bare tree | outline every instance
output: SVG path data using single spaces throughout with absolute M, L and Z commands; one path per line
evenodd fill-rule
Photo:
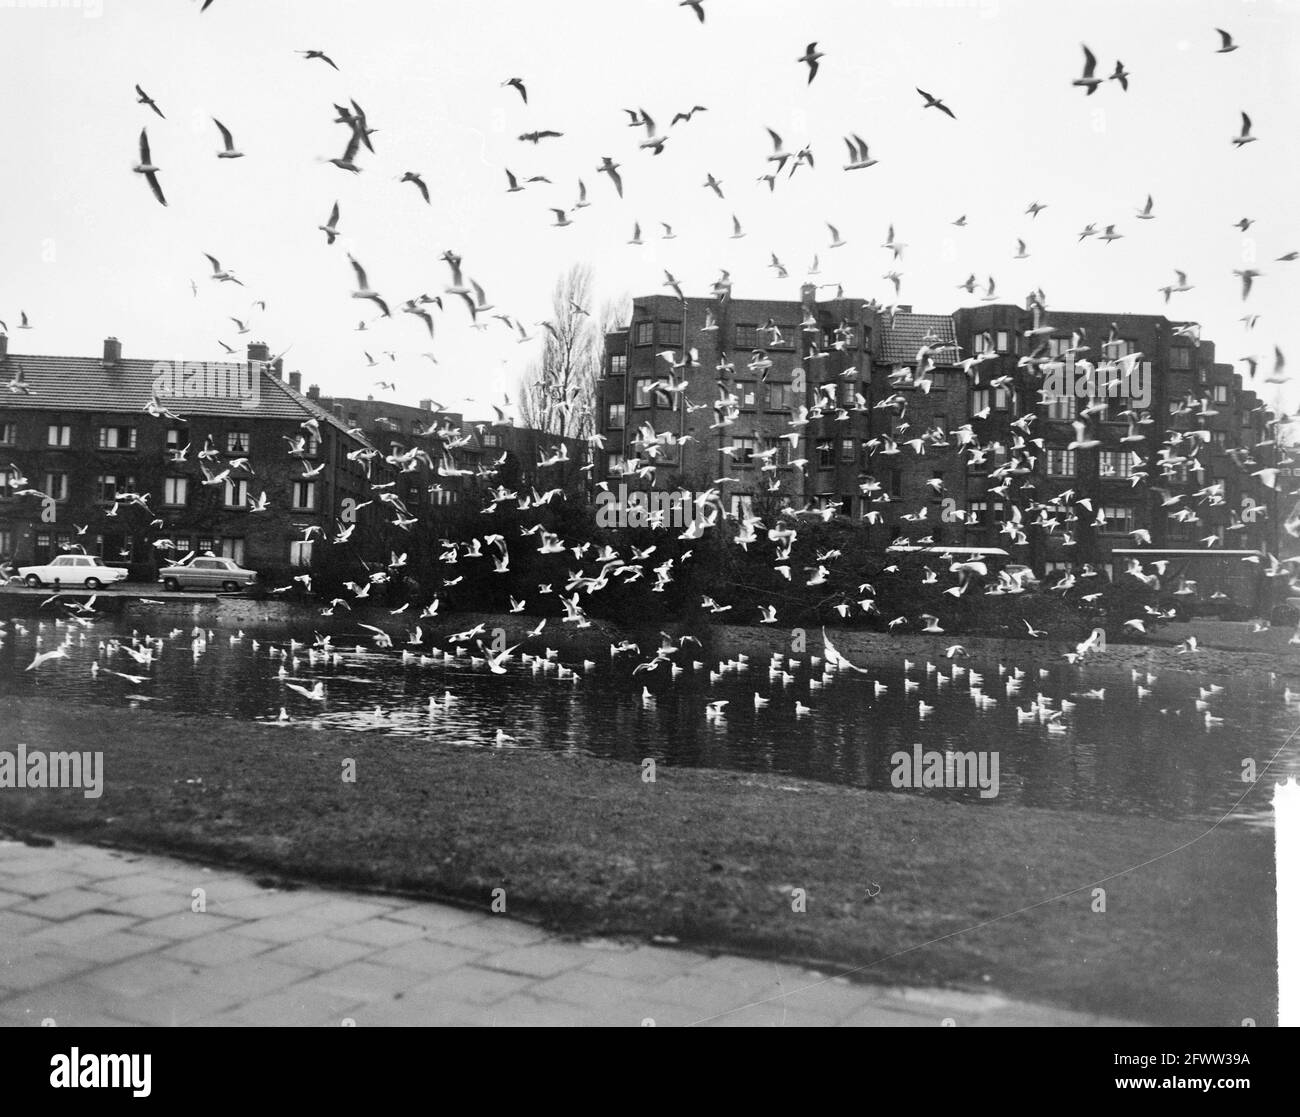
M 545 336 L 541 357 L 526 368 L 519 390 L 520 416 L 526 426 L 553 434 L 584 439 L 595 431 L 596 383 L 604 362 L 604 332 L 617 326 L 621 310 L 620 302 L 604 304 L 595 317 L 588 305 L 592 292 L 592 271 L 587 264 L 574 264 L 556 283 L 552 295 L 552 316 L 544 326 Z

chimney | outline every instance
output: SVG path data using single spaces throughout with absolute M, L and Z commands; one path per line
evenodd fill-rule
M 899 304 L 894 307 L 894 310 L 899 313 L 904 313 L 911 314 L 913 309 L 911 304 L 903 305 L 905 304 Z
M 297 391 L 301 391 L 301 371 L 289 371 L 288 378 L 289 387 Z
M 269 362 L 270 358 L 269 346 L 264 342 L 250 342 L 247 347 L 247 359 L 251 362 Z
M 427 411 L 433 411 L 433 399 L 421 399 L 419 402 L 420 409 Z
M 7 349 L 8 339 L 6 334 L 0 332 L 0 361 L 7 359 Z
M 105 367 L 109 367 L 114 366 L 120 362 L 121 358 L 121 343 L 116 337 L 110 337 L 105 339 L 103 346 L 103 357 L 102 362 Z
M 801 300 L 804 311 L 809 311 L 815 306 L 817 289 L 815 285 L 810 283 L 804 283 L 801 287 Z
M 308 398 L 315 400 L 320 400 L 320 391 L 319 386 L 315 384 L 312 384 L 308 386 L 306 394 Z

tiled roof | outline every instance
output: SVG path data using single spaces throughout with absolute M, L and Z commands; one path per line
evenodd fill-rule
M 192 397 L 156 393 L 157 365 L 173 363 L 122 358 L 107 368 L 100 358 L 10 354 L 0 360 L 0 408 L 45 410 L 117 412 L 143 412 L 147 403 L 156 395 L 161 404 L 179 415 L 244 416 L 301 421 L 314 417 L 346 433 L 348 427 L 329 412 L 264 369 L 260 374 L 259 397 L 255 408 L 243 408 L 240 398 Z M 208 363 L 246 378 L 249 366 L 246 362 Z M 9 391 L 4 385 L 17 377 L 28 388 L 26 393 Z
M 941 338 L 941 344 L 928 342 L 932 349 L 938 349 L 934 356 L 939 365 L 954 363 L 958 356 L 956 334 L 952 318 L 946 315 L 920 314 L 897 312 L 892 320 L 886 310 L 880 316 L 880 359 L 887 363 L 913 364 L 926 336 Z M 951 345 L 952 349 L 942 350 L 942 344 Z

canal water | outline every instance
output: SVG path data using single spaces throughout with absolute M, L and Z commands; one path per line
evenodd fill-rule
M 286 624 L 217 628 L 161 620 L 152 628 L 100 616 L 84 626 L 29 614 L 5 618 L 0 633 L 0 694 L 229 718 L 231 749 L 240 748 L 239 722 L 276 722 L 323 731 L 394 735 L 459 745 L 553 750 L 642 762 L 772 773 L 865 788 L 896 791 L 897 753 L 923 750 L 985 753 L 985 776 L 996 753 L 997 788 L 907 788 L 906 793 L 955 798 L 992 809 L 1007 804 L 1210 821 L 1226 816 L 1225 825 L 1269 826 L 1272 783 L 1300 772 L 1300 740 L 1286 741 L 1300 724 L 1300 697 L 1266 672 L 1243 677 L 1214 672 L 1210 655 L 1203 674 L 1169 672 L 1150 678 L 1122 670 L 1069 666 L 1027 641 L 1024 654 L 999 661 L 956 660 L 919 660 L 826 675 L 808 654 L 774 674 L 766 657 L 722 664 L 689 645 L 671 658 L 683 668 L 632 672 L 655 652 L 522 662 L 517 654 L 499 675 L 467 656 L 432 659 L 419 648 L 379 649 L 359 625 L 334 632 L 331 651 L 311 657 L 312 627 Z M 132 644 L 139 642 L 155 640 L 152 662 L 139 662 L 115 643 Z M 1272 765 L 1256 785 L 1241 779 L 1246 760 L 1262 771 L 1272 756 Z M 35 654 L 62 648 L 66 654 L 26 671 Z M 289 684 L 323 691 L 323 700 L 307 698 Z M 1051 712 L 1026 717 L 1032 703 Z

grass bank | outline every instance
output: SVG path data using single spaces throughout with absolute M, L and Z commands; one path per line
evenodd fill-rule
M 861 979 L 917 984 L 988 985 L 1020 997 L 1137 1019 L 1207 1025 L 1276 1021 L 1272 837 L 1222 828 L 1201 837 L 1201 825 L 1032 809 L 974 807 L 775 777 L 659 766 L 656 783 L 643 782 L 637 766 L 591 758 L 506 750 L 451 748 L 378 735 L 329 733 L 142 711 L 56 706 L 25 699 L 7 701 L 0 748 L 102 750 L 106 784 L 99 800 L 68 790 L 0 790 L 0 823 L 29 831 L 182 856 L 341 886 L 399 891 L 486 907 L 493 888 L 506 888 L 509 912 L 570 933 L 675 937 L 684 943 L 859 971 Z M 1105 878 L 1105 912 L 1096 912 L 1090 885 Z M 807 912 L 792 911 L 791 887 L 807 890 Z M 341 761 L 356 759 L 356 783 L 342 782 Z

